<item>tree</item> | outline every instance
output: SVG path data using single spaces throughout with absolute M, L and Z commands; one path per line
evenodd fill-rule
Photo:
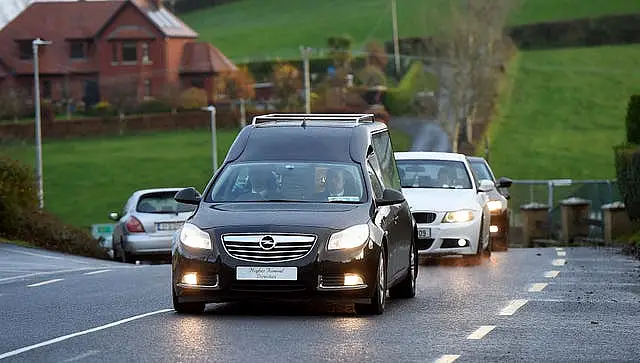
M 388 57 L 385 50 L 384 46 L 379 43 L 380 42 L 372 41 L 366 45 L 366 53 L 367 51 L 366 61 L 367 67 L 376 67 L 383 72 L 388 62 Z
M 506 58 L 505 38 L 502 32 L 515 2 L 510 0 L 467 0 L 460 2 L 450 2 L 450 11 L 447 24 L 441 37 L 444 48 L 440 50 L 443 56 L 434 64 L 442 86 L 439 93 L 440 106 L 438 118 L 452 141 L 454 151 L 458 151 L 458 141 L 461 133 L 465 133 L 468 143 L 473 139 L 473 127 L 492 107 L 495 97 L 499 70 Z
M 237 71 L 221 74 L 216 78 L 215 97 L 213 98 L 223 98 L 247 100 L 255 98 L 255 91 L 254 87 L 255 81 L 247 66 L 242 66 Z
M 0 88 L 0 120 L 7 118 L 8 119 L 18 120 L 24 113 L 26 106 L 25 101 L 27 98 L 27 92 L 12 80 L 9 80 L 4 82 Z
M 279 105 L 282 111 L 292 111 L 298 108 L 301 102 L 298 93 L 302 86 L 300 71 L 292 65 L 287 63 L 279 64 L 274 67 L 273 78 L 274 89 L 276 96 L 280 101 Z
M 135 108 L 138 103 L 138 76 L 133 76 L 122 77 L 110 79 L 106 85 L 105 90 L 105 97 L 108 102 L 118 113 L 120 120 L 124 119 L 125 114 L 130 112 Z
M 181 98 L 182 90 L 178 80 L 165 85 L 164 89 L 160 98 L 162 102 L 171 108 L 172 114 L 177 114 L 177 110 L 181 105 Z
M 340 69 L 350 70 L 351 62 L 352 59 L 351 48 L 353 41 L 351 37 L 347 35 L 340 36 L 332 36 L 327 39 L 327 44 L 329 48 L 329 52 L 332 59 L 333 59 L 336 70 L 342 70 Z

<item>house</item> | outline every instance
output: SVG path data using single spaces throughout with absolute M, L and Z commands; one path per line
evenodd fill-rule
M 51 41 L 50 45 L 40 46 L 38 51 L 41 94 L 43 98 L 57 101 L 70 98 L 75 102 L 82 101 L 90 105 L 112 95 L 130 91 L 139 100 L 161 96 L 171 83 L 185 89 L 194 86 L 204 88 L 211 94 L 217 74 L 236 70 L 236 66 L 211 44 L 196 41 L 199 35 L 164 7 L 161 0 L 114 0 L 92 1 L 81 0 L 74 2 L 58 1 L 34 2 L 0 31 L 0 88 L 19 87 L 32 99 L 34 70 L 32 42 L 36 38 Z

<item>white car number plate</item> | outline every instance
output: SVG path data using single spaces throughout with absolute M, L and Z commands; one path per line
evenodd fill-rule
M 418 230 L 418 237 L 419 239 L 423 239 L 430 238 L 431 236 L 431 228 L 419 227 Z
M 297 281 L 297 267 L 267 267 L 263 266 L 259 267 L 240 266 L 236 268 L 236 280 L 261 280 L 265 281 L 274 280 L 278 280 Z
M 170 231 L 179 229 L 183 224 L 183 222 L 164 222 L 160 223 L 157 223 L 157 230 L 160 231 Z

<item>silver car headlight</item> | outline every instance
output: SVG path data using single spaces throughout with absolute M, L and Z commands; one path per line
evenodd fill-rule
M 471 210 L 461 210 L 455 211 L 447 212 L 442 221 L 442 223 L 460 223 L 472 221 L 474 218 L 474 212 Z
M 184 223 L 180 232 L 179 239 L 181 243 L 189 247 L 203 249 L 211 249 L 211 239 L 208 233 L 203 231 L 194 225 L 189 223 Z
M 368 224 L 362 224 L 353 226 L 331 235 L 328 244 L 328 250 L 348 249 L 361 246 L 369 240 L 370 233 Z
M 492 200 L 487 203 L 487 206 L 490 212 L 495 212 L 499 211 L 503 209 L 503 205 L 502 201 L 498 200 Z

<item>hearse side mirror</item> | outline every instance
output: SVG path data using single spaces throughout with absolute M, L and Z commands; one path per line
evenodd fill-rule
M 392 189 L 385 189 L 383 193 L 382 199 L 375 200 L 378 206 L 385 206 L 398 204 L 403 203 L 405 199 L 404 195 L 400 192 L 396 190 Z
M 181 190 L 177 192 L 174 198 L 177 202 L 186 204 L 197 205 L 201 202 L 201 196 L 199 192 L 193 187 L 189 187 Z

